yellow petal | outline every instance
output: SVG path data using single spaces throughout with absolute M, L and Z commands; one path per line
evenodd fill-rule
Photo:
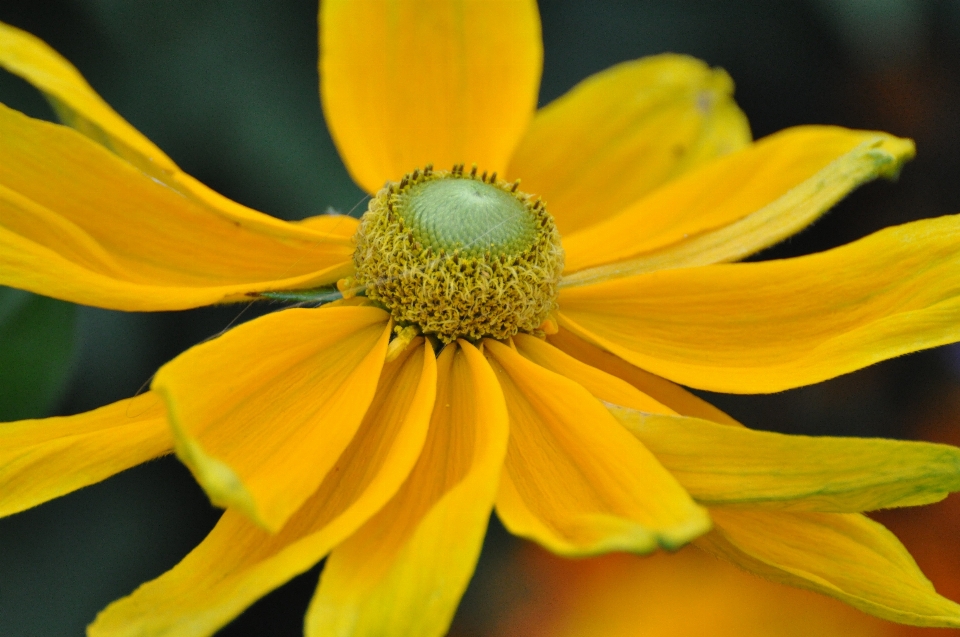
M 89 629 L 89 637 L 197 637 L 210 635 L 260 597 L 293 576 L 310 568 L 335 546 L 348 537 L 394 495 L 416 462 L 427 433 L 436 387 L 436 363 L 431 346 L 422 343 L 413 346 L 394 361 L 385 365 L 376 394 L 359 430 L 337 462 L 337 471 L 329 474 L 319 488 L 276 535 L 260 529 L 239 512 L 228 509 L 210 535 L 173 569 L 105 609 Z
M 830 512 L 861 512 L 893 507 L 925 504 L 941 500 L 950 492 L 960 490 L 960 449 L 942 444 L 876 439 L 795 436 L 728 426 L 694 418 L 645 413 L 629 408 L 610 406 L 611 413 L 644 444 L 698 502 L 707 505 L 735 505 L 776 509 Z
M 849 130 L 837 127 L 807 126 L 784 130 L 745 149 L 709 163 L 661 187 L 612 218 L 564 238 L 567 272 L 624 261 L 674 244 L 678 255 L 653 262 L 657 268 L 682 266 L 686 257 L 691 265 L 739 259 L 788 237 L 808 225 L 859 184 L 877 177 L 896 175 L 902 163 L 914 155 L 914 143 L 879 132 Z M 583 274 L 565 284 L 577 284 L 622 275 L 615 266 L 597 273 Z M 742 221 L 734 236 L 726 232 L 703 240 L 697 236 Z M 641 268 L 636 264 L 624 264 L 624 274 Z M 684 240 L 696 241 L 696 250 L 685 248 Z
M 710 529 L 710 519 L 654 457 L 603 408 L 602 404 L 578 384 L 538 366 L 510 348 L 495 341 L 483 341 L 505 396 L 510 417 L 510 443 L 497 501 L 497 513 L 512 533 L 533 539 L 556 553 L 582 555 L 619 550 L 647 553 L 660 546 L 673 549 Z
M 539 15 L 534 0 L 425 0 L 411 3 L 397 0 L 323 0 L 320 10 L 320 61 L 321 95 L 327 123 L 345 164 L 356 182 L 370 193 L 377 191 L 388 180 L 399 180 L 402 175 L 430 163 L 447 170 L 455 163 L 478 164 L 481 170 L 504 172 L 513 150 L 532 117 L 536 105 L 542 61 Z
M 856 242 L 826 252 L 793 259 L 753 263 L 724 264 L 652 273 L 562 290 L 560 323 L 572 332 L 645 369 L 684 385 L 721 392 L 740 393 L 774 392 L 826 380 L 891 357 L 960 340 L 960 215 L 890 227 Z
M 622 390 L 617 378 L 604 382 L 603 376 L 550 362 L 545 345 L 530 337 L 516 338 L 519 351 L 532 360 L 578 381 L 603 401 L 631 408 L 607 407 L 644 444 L 697 501 L 707 505 L 735 504 L 784 509 L 847 512 L 923 504 L 942 499 L 948 492 L 960 489 L 960 450 L 945 445 L 885 440 L 791 436 L 724 426 L 739 423 L 662 378 L 650 383 L 651 375 L 562 331 L 550 339 L 588 363 L 634 383 L 684 414 L 696 413 L 693 419 L 656 415 L 656 408 L 628 405 L 636 399 Z
M 660 270 L 699 266 L 739 260 L 774 244 L 800 231 L 856 186 L 877 176 L 877 169 L 892 161 L 897 167 L 903 158 L 890 158 L 883 151 L 866 144 L 861 144 L 823 170 L 817 175 L 794 188 L 774 202 L 730 224 L 700 233 L 673 244 L 623 260 L 581 270 L 564 278 L 562 285 L 573 286 Z
M 384 311 L 369 307 L 339 307 L 318 309 L 292 309 L 268 315 L 235 328 L 215 340 L 194 347 L 159 369 L 152 386 L 165 400 L 176 440 L 175 450 L 217 506 L 236 507 L 269 531 L 277 531 L 316 489 L 354 436 L 372 399 L 384 361 L 391 323 Z
M 829 595 L 872 615 L 895 622 L 919 626 L 936 626 L 960 628 L 960 605 L 938 595 L 897 538 L 881 525 L 858 514 L 769 512 L 718 508 L 711 510 L 716 526 L 715 531 L 697 541 L 697 545 L 747 570 L 771 580 Z
M 295 223 L 323 233 L 348 239 L 352 238 L 356 231 L 359 224 L 359 220 L 355 218 L 339 214 L 324 214 L 306 218 Z
M 310 239 L 310 234 L 300 232 L 281 221 L 247 208 L 220 195 L 181 171 L 170 158 L 114 111 L 87 83 L 76 68 L 45 43 L 34 36 L 13 27 L 0 23 L 0 66 L 24 79 L 43 92 L 61 121 L 123 159 L 151 178 L 171 188 L 220 215 L 261 232 L 278 234 L 282 237 L 296 237 Z
M 92 411 L 72 416 L 0 423 L 0 517 L 10 515 L 102 480 L 126 469 L 169 452 L 173 443 L 161 401 L 155 394 L 149 392 L 137 397 L 120 401 Z
M 76 68 L 39 38 L 9 25 L 0 22 L 0 67 L 22 78 L 43 92 L 61 121 L 108 148 L 146 173 L 155 176 L 173 173 L 177 168 L 167 156 L 112 109 L 89 85 Z
M 619 64 L 579 83 L 570 91 L 538 112 L 510 162 L 509 179 L 521 178 L 522 190 L 542 196 L 563 235 L 602 221 L 628 207 L 652 189 L 703 162 L 744 147 L 751 141 L 748 121 L 732 99 L 733 83 L 726 73 L 687 56 L 665 54 Z
M 408 480 L 390 503 L 355 535 L 335 549 L 328 560 L 307 615 L 305 632 L 308 637 L 407 635 L 438 637 L 444 634 L 473 571 L 491 511 L 507 440 L 507 417 L 503 399 L 492 372 L 475 347 L 462 341 L 446 347 L 438 360 L 438 380 L 436 404 L 423 452 Z
M 677 413 L 715 422 L 740 426 L 740 423 L 724 412 L 678 385 L 631 364 L 621 358 L 592 345 L 574 335 L 563 327 L 557 333 L 548 336 L 548 342 L 567 354 L 588 365 L 625 381 Z M 597 397 L 602 397 L 600 393 L 595 393 Z
M 32 119 L 0 105 L 0 283 L 79 303 L 132 311 L 177 309 L 246 298 L 250 292 L 315 286 L 329 283 L 351 271 L 351 241 L 341 233 L 323 233 L 300 224 L 284 224 L 287 233 L 226 217 L 152 180 L 122 160 L 68 128 Z
M 582 362 L 558 349 L 530 335 L 518 334 L 513 339 L 517 352 L 542 368 L 561 375 L 584 388 L 595 397 L 605 402 L 626 407 L 646 413 L 653 413 L 675 415 L 675 411 L 647 395 L 634 386 L 622 379 Z

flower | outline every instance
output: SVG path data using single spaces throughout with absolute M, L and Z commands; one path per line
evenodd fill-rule
M 0 428 L 0 514 L 12 514 L 174 449 L 224 515 L 209 536 L 174 569 L 105 609 L 87 631 L 91 635 L 210 635 L 263 594 L 329 556 L 306 620 L 307 635 L 442 635 L 471 575 L 492 508 L 510 530 L 565 556 L 678 547 L 690 541 L 765 577 L 825 593 L 881 617 L 912 624 L 960 626 L 960 606 L 938 596 L 894 536 L 859 512 L 935 501 L 960 488 L 960 449 L 943 445 L 876 440 L 794 437 L 748 430 L 674 383 L 716 391 L 771 392 L 821 381 L 897 355 L 958 340 L 959 218 L 943 217 L 885 230 L 833 251 L 785 261 L 731 264 L 800 230 L 861 182 L 895 174 L 914 146 L 884 133 L 825 127 L 795 127 L 754 143 L 725 74 L 684 56 L 667 55 L 621 64 L 587 80 L 546 108 L 535 110 L 541 60 L 538 16 L 534 2 L 419 2 L 329 0 L 320 7 L 321 95 L 330 130 L 355 181 L 375 196 L 363 222 L 336 215 L 285 223 L 231 202 L 188 176 L 101 100 L 71 65 L 33 36 L 0 26 L 0 64 L 43 90 L 66 126 L 48 124 L 0 107 L 0 283 L 71 301 L 127 311 L 171 310 L 261 298 L 295 298 L 340 301 L 268 314 L 185 352 L 159 370 L 148 393 L 78 416 L 7 423 Z M 490 303 L 496 291 L 522 281 L 510 298 L 522 320 Z M 473 253 L 476 229 L 492 240 L 489 250 Z M 390 272 L 401 260 L 422 258 L 419 266 Z M 415 323 L 405 312 L 413 303 L 426 308 Z M 564 278 L 551 278 L 563 257 Z

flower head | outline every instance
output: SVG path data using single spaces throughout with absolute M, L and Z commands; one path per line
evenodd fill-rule
M 768 578 L 825 593 L 880 617 L 921 625 L 960 626 L 960 606 L 937 595 L 895 537 L 860 512 L 932 502 L 960 488 L 960 450 L 944 445 L 876 440 L 792 437 L 748 430 L 679 386 L 743 393 L 776 391 L 821 381 L 903 353 L 960 340 L 960 219 L 947 217 L 891 228 L 834 251 L 783 261 L 732 264 L 804 228 L 859 183 L 897 173 L 913 144 L 883 133 L 823 127 L 792 128 L 754 143 L 726 74 L 685 56 L 667 55 L 624 63 L 588 79 L 553 103 L 535 110 L 542 55 L 534 2 L 326 0 L 320 8 L 320 91 L 330 131 L 353 178 L 374 197 L 362 221 L 335 215 L 285 223 L 225 199 L 191 178 L 103 102 L 70 64 L 29 34 L 0 25 L 0 64 L 43 90 L 66 125 L 46 124 L 0 106 L 0 283 L 98 307 L 135 311 L 171 310 L 247 300 L 293 298 L 314 306 L 275 311 L 192 348 L 160 368 L 147 394 L 72 417 L 10 423 L 0 426 L 0 515 L 23 510 L 173 449 L 224 514 L 209 536 L 173 569 L 106 608 L 89 628 L 89 635 L 210 635 L 267 591 L 328 558 L 306 619 L 307 635 L 442 635 L 474 567 L 492 509 L 511 531 L 564 556 L 677 548 L 691 542 Z
M 399 185 L 388 184 L 372 201 L 356 233 L 355 280 L 370 298 L 389 310 L 394 320 L 447 343 L 463 337 L 476 341 L 485 337 L 504 339 L 521 332 L 534 333 L 556 308 L 557 290 L 563 268 L 563 252 L 558 231 L 542 202 L 518 190 L 519 180 L 510 185 L 496 180 L 496 174 L 478 176 L 476 166 L 465 176 L 462 164 L 448 173 L 434 173 L 429 164 L 423 173 L 418 170 L 402 179 Z

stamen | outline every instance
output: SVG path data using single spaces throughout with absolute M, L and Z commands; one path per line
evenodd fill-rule
M 347 277 L 337 281 L 336 286 L 339 291 L 342 295 L 344 299 L 349 299 L 356 296 L 363 291 L 364 286 L 359 285 L 355 277 Z
M 414 339 L 420 335 L 420 331 L 418 327 L 412 325 L 401 328 L 399 325 L 394 328 L 397 333 L 396 337 L 390 341 L 386 355 L 385 362 L 391 362 L 397 359 L 409 346 Z
M 543 334 L 550 335 L 557 334 L 559 330 L 558 322 L 552 311 L 538 328 L 538 329 L 545 333 Z

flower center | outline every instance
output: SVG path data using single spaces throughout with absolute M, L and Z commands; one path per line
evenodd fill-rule
M 454 251 L 459 250 L 462 255 L 478 256 L 488 251 L 498 254 L 513 255 L 529 248 L 536 236 L 535 217 L 528 213 L 524 202 L 512 194 L 497 187 L 475 179 L 458 179 L 454 178 L 420 182 L 404 191 L 398 199 L 397 209 L 406 224 L 412 231 L 417 241 L 436 250 Z
M 563 267 L 563 252 L 554 222 L 539 199 L 518 190 L 519 182 L 511 184 L 485 174 L 477 176 L 475 168 L 466 174 L 460 164 L 451 171 L 416 170 L 397 183 L 388 183 L 371 201 L 356 235 L 356 283 L 366 289 L 366 295 L 389 310 L 400 327 L 412 326 L 425 334 L 432 334 L 445 343 L 461 338 L 476 340 L 485 337 L 503 339 L 522 331 L 535 332 L 556 307 L 557 287 Z

